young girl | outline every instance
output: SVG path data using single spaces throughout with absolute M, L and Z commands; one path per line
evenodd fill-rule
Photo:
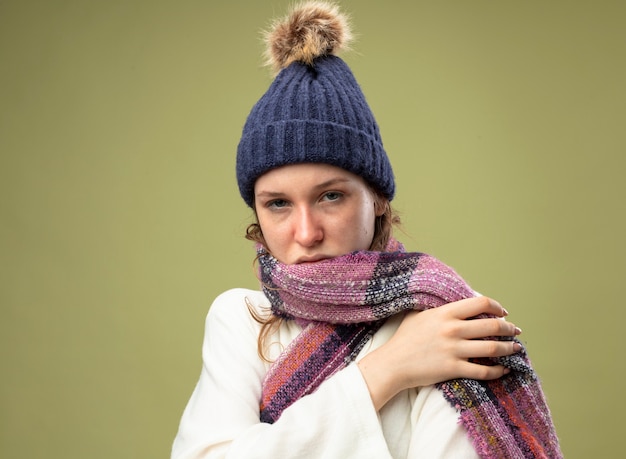
M 279 73 L 268 90 L 253 108 L 244 127 L 237 155 L 237 179 L 243 199 L 254 211 L 257 221 L 249 227 L 247 237 L 256 242 L 262 291 L 230 290 L 216 298 L 207 317 L 202 370 L 199 381 L 183 415 L 171 458 L 386 458 L 561 457 L 559 445 L 541 387 L 517 338 L 522 330 L 503 319 L 508 313 L 494 300 L 476 294 L 450 267 L 422 253 L 408 253 L 392 235 L 392 226 L 398 220 L 390 204 L 395 192 L 394 176 L 374 117 L 349 67 L 335 54 L 351 37 L 346 21 L 334 5 L 313 1 L 299 6 L 282 22 L 276 23 L 268 38 L 270 60 Z

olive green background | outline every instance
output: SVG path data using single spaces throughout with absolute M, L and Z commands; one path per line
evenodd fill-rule
M 251 216 L 238 194 L 234 176 L 235 150 L 245 116 L 272 80 L 261 59 L 260 29 L 286 8 L 287 1 L 40 0 L 0 0 L 0 404 L 0 458 L 166 458 L 181 414 L 200 372 L 203 321 L 214 295 L 233 286 L 255 287 L 250 244 L 241 237 Z M 345 55 L 375 112 L 397 176 L 397 206 L 405 222 L 400 237 L 410 249 L 430 252 L 452 265 L 480 291 L 501 300 L 521 329 L 547 395 L 565 454 L 568 458 L 612 457 L 622 441 L 624 403 L 623 304 L 625 237 L 626 8 L 621 1 L 530 0 L 388 1 L 344 1 L 359 34 L 352 51 Z

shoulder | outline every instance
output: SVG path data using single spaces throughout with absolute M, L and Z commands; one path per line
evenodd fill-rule
M 235 320 L 252 319 L 251 311 L 261 316 L 268 311 L 270 306 L 268 300 L 262 291 L 253 290 L 241 288 L 235 288 L 226 291 L 218 295 L 210 306 L 207 317 L 207 322 L 212 321 Z
M 262 291 L 243 288 L 234 288 L 225 291 L 218 295 L 213 302 L 212 307 L 219 306 L 223 304 L 231 304 L 234 302 L 246 301 L 246 299 L 255 303 L 267 303 L 267 299 Z
M 206 353 L 211 349 L 223 348 L 225 343 L 237 343 L 242 346 L 256 349 L 256 341 L 258 337 L 261 325 L 252 314 L 261 315 L 270 308 L 268 302 L 263 292 L 238 288 L 225 291 L 218 295 L 210 306 L 205 322 L 204 344 Z

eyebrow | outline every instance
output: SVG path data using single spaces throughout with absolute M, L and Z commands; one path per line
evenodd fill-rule
M 339 177 L 335 177 L 315 185 L 314 185 L 313 189 L 316 190 L 327 188 L 339 184 L 350 182 L 352 180 L 349 178 Z M 264 190 L 262 190 L 255 195 L 258 197 L 264 197 L 271 198 L 282 197 L 288 193 L 283 192 Z

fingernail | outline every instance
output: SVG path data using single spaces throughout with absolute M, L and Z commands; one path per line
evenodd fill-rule
M 514 351 L 517 352 L 521 351 L 524 348 L 517 342 L 513 344 Z
M 504 308 L 502 308 L 503 314 L 503 316 L 508 316 L 509 314 L 509 312 Z
M 517 327 L 515 327 L 515 335 L 518 335 L 522 333 L 522 332 L 521 328 Z
M 510 373 L 511 371 L 511 369 L 507 367 L 505 367 L 503 371 L 503 372 L 505 375 Z

